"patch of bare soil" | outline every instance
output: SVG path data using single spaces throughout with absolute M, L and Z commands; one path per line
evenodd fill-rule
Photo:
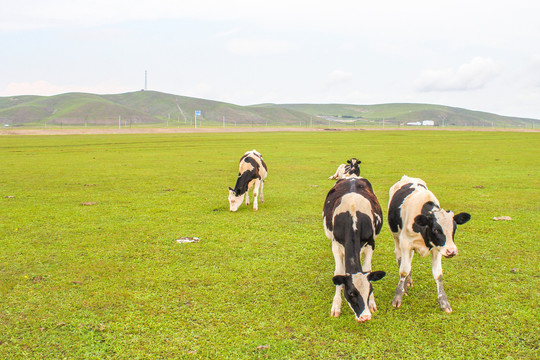
M 431 130 L 442 131 L 489 131 L 512 132 L 540 132 L 540 129 L 516 129 L 478 128 L 411 128 L 404 127 L 396 128 L 299 128 L 277 127 L 257 127 L 253 128 L 249 127 L 235 128 L 143 128 L 107 129 L 103 128 L 59 129 L 0 129 L 0 135 L 70 135 L 93 134 L 138 134 L 183 133 L 232 133 L 255 132 L 313 132 L 336 131 L 394 131 L 398 130 L 405 131 L 427 131 Z

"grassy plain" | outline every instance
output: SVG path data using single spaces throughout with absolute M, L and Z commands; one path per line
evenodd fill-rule
M 539 296 L 540 134 L 495 132 L 367 132 L 38 136 L 0 136 L 0 359 L 307 359 L 358 358 L 479 359 L 534 359 L 539 357 Z M 367 324 L 357 324 L 345 301 L 340 319 L 329 316 L 334 287 L 331 280 L 334 264 L 329 241 L 323 234 L 321 216 L 323 200 L 334 182 L 327 180 L 339 164 L 354 156 L 362 160 L 361 174 L 372 182 L 386 217 L 389 187 L 404 174 L 423 178 L 447 210 L 471 212 L 473 220 L 457 229 L 456 240 L 460 253 L 456 258 L 443 260 L 446 291 L 454 312 L 447 315 L 438 308 L 430 258 L 414 257 L 413 266 L 414 287 L 400 309 L 392 309 L 391 302 L 398 277 L 391 236 L 386 219 L 374 253 L 373 270 L 385 270 L 388 276 L 373 285 L 379 310 Z M 269 168 L 264 202 L 257 213 L 244 205 L 236 214 L 228 211 L 226 187 L 234 185 L 240 155 L 254 148 L 262 153 Z M 200 243 L 179 244 L 175 240 L 183 236 L 198 236 Z M 494 216 L 511 216 L 513 221 L 492 221 Z

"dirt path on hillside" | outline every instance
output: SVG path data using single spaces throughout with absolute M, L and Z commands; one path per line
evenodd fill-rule
M 415 128 L 407 128 L 403 127 L 399 128 L 353 128 L 349 129 L 343 128 L 297 128 L 275 127 L 253 128 L 246 128 L 161 128 L 103 129 L 97 128 L 65 129 L 0 129 L 0 135 L 73 135 L 96 134 L 153 134 L 196 133 L 235 133 L 258 132 L 308 132 L 341 131 L 427 131 L 431 130 L 440 131 L 489 131 L 512 132 L 540 132 L 540 129 L 515 129 L 493 128 Z

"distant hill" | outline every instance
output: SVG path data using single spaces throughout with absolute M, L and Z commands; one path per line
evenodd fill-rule
M 522 127 L 538 127 L 540 121 L 533 119 L 501 116 L 495 114 L 439 105 L 421 104 L 390 104 L 368 105 L 332 104 L 263 104 L 248 106 L 241 106 L 228 103 L 169 94 L 153 91 L 139 91 L 121 94 L 101 95 L 84 93 L 70 93 L 52 96 L 24 96 L 0 97 L 0 125 L 5 124 L 12 126 L 68 125 L 72 126 L 99 125 L 115 125 L 119 123 L 134 125 L 148 124 L 176 126 L 192 126 L 195 111 L 200 110 L 202 115 L 196 120 L 204 126 L 219 126 L 224 122 L 241 126 L 356 126 L 402 126 L 410 122 L 433 120 L 436 126 L 488 126 L 517 128 Z

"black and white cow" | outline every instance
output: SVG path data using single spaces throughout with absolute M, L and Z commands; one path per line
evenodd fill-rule
M 327 179 L 331 180 L 335 179 L 337 180 L 350 177 L 356 175 L 356 176 L 360 176 L 360 170 L 359 165 L 361 161 L 355 158 L 350 158 L 352 159 L 347 160 L 347 164 L 343 164 L 339 165 L 334 175 L 331 176 Z
M 239 172 L 235 187 L 234 189 L 228 188 L 229 193 L 228 198 L 231 212 L 237 211 L 245 198 L 246 206 L 250 204 L 248 191 L 253 187 L 253 194 L 254 200 L 253 209 L 258 211 L 258 197 L 260 191 L 260 197 L 261 203 L 264 203 L 263 187 L 267 174 L 267 167 L 260 153 L 254 150 L 245 153 L 241 158 L 239 164 Z
M 450 211 L 446 211 L 440 207 L 439 202 L 433 193 L 429 191 L 425 182 L 421 179 L 404 176 L 398 182 L 391 187 L 389 194 L 388 222 L 395 241 L 395 255 L 399 267 L 400 279 L 396 289 L 392 304 L 396 308 L 401 307 L 403 294 L 407 294 L 407 288 L 412 286 L 411 271 L 412 259 L 415 251 L 424 257 L 431 251 L 432 255 L 432 273 L 437 285 L 438 299 L 441 309 L 448 313 L 452 311 L 443 287 L 441 260 L 442 256 L 450 258 L 458 254 L 458 250 L 454 242 L 454 236 L 457 225 L 463 224 L 470 220 L 471 216 L 467 213 L 460 213 L 455 215 Z
M 326 198 L 323 209 L 323 223 L 326 236 L 332 241 L 332 249 L 335 260 L 335 268 L 333 281 L 336 286 L 335 294 L 331 310 L 331 316 L 336 317 L 340 316 L 342 303 L 341 292 L 343 287 L 345 298 L 353 311 L 357 322 L 364 322 L 371 319 L 371 312 L 376 312 L 376 308 L 371 281 L 382 279 L 386 273 L 382 271 L 371 272 L 371 261 L 375 243 L 375 239 L 382 227 L 382 211 L 376 196 L 369 181 L 355 176 L 351 178 L 339 180 L 329 192 Z M 362 253 L 364 257 L 362 265 L 361 260 Z

